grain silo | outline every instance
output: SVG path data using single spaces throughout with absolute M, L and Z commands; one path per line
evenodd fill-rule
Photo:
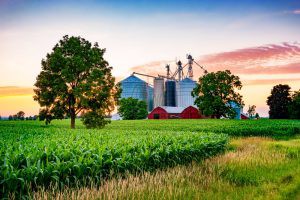
M 165 101 L 164 86 L 165 82 L 164 84 L 164 79 L 162 78 L 155 78 L 154 81 L 154 108 L 158 107 L 159 106 L 163 106 L 165 105 Z
M 149 112 L 153 110 L 153 100 L 154 102 L 153 97 L 153 87 L 152 87 L 148 85 L 148 92 L 147 97 L 148 101 L 147 99 L 148 110 Z
M 176 106 L 176 84 L 174 80 L 167 80 L 165 83 L 165 106 L 169 106 L 174 107 Z
M 176 85 L 176 106 L 180 107 L 184 107 L 193 106 L 194 104 L 195 99 L 191 94 L 196 85 L 196 82 L 189 78 L 186 78 L 182 80 L 177 82 Z
M 121 87 L 122 89 L 121 98 L 128 98 L 130 97 L 145 101 L 146 103 L 149 100 L 147 99 L 148 93 L 148 84 L 144 81 L 133 75 L 132 75 L 121 81 Z
M 243 110 L 243 107 L 239 104 L 233 101 L 231 101 L 226 104 L 235 110 L 236 114 L 234 118 L 235 119 L 241 119 L 241 115 Z

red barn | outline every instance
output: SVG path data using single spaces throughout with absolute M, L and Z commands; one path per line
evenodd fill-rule
M 176 107 L 162 106 L 158 106 L 160 107 L 156 107 L 148 116 L 148 119 L 173 119 L 180 118 L 180 116 L 184 108 L 180 107 Z
M 148 119 L 179 119 L 177 118 L 186 119 L 196 119 L 203 118 L 199 112 L 200 111 L 196 108 L 192 106 L 187 107 L 187 108 L 180 107 L 176 107 L 160 106 L 161 107 L 157 107 L 148 115 Z
M 190 106 L 186 108 L 181 112 L 180 117 L 180 118 L 185 119 L 198 119 L 203 118 L 200 113 L 198 109 L 192 106 Z

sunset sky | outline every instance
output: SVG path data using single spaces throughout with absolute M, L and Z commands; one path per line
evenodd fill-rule
M 290 85 L 293 90 L 300 90 L 300 0 L 235 0 L 213 1 L 208 0 L 188 1 L 145 1 L 76 1 L 60 1 L 0 0 L 0 116 L 7 116 L 21 110 L 25 111 L 27 116 L 38 113 L 39 106 L 32 98 L 32 90 L 35 79 L 41 69 L 40 61 L 64 35 L 81 36 L 92 42 L 98 42 L 101 47 L 107 49 L 105 57 L 113 68 L 113 73 L 119 80 L 129 75 L 134 71 L 152 74 L 164 73 L 164 65 L 170 63 L 171 67 L 175 68 L 174 61 L 181 59 L 185 63 L 185 56 L 188 52 L 193 55 L 197 62 L 205 66 L 209 72 L 228 69 L 240 77 L 244 86 L 242 90 L 246 107 L 251 104 L 257 105 L 257 111 L 263 116 L 268 116 L 268 108 L 266 104 L 266 99 L 274 85 L 281 83 Z M 201 76 L 202 72 L 199 68 L 195 68 L 196 77 Z

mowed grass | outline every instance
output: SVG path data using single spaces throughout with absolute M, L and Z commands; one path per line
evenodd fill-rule
M 147 172 L 137 176 L 131 175 L 125 178 L 115 178 L 105 182 L 100 186 L 94 186 L 75 189 L 66 188 L 63 192 L 49 191 L 42 190 L 32 195 L 34 199 L 108 199 L 250 199 L 300 199 L 300 138 L 282 141 L 275 140 L 268 138 L 254 137 L 252 138 L 245 138 L 233 139 L 228 150 L 225 154 L 208 159 L 203 162 L 199 163 L 194 162 L 185 166 L 179 166 L 157 171 L 154 173 Z

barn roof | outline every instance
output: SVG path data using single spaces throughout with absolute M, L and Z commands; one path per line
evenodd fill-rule
M 177 107 L 163 106 L 158 106 L 164 109 L 167 113 L 180 113 L 186 108 L 182 107 Z

